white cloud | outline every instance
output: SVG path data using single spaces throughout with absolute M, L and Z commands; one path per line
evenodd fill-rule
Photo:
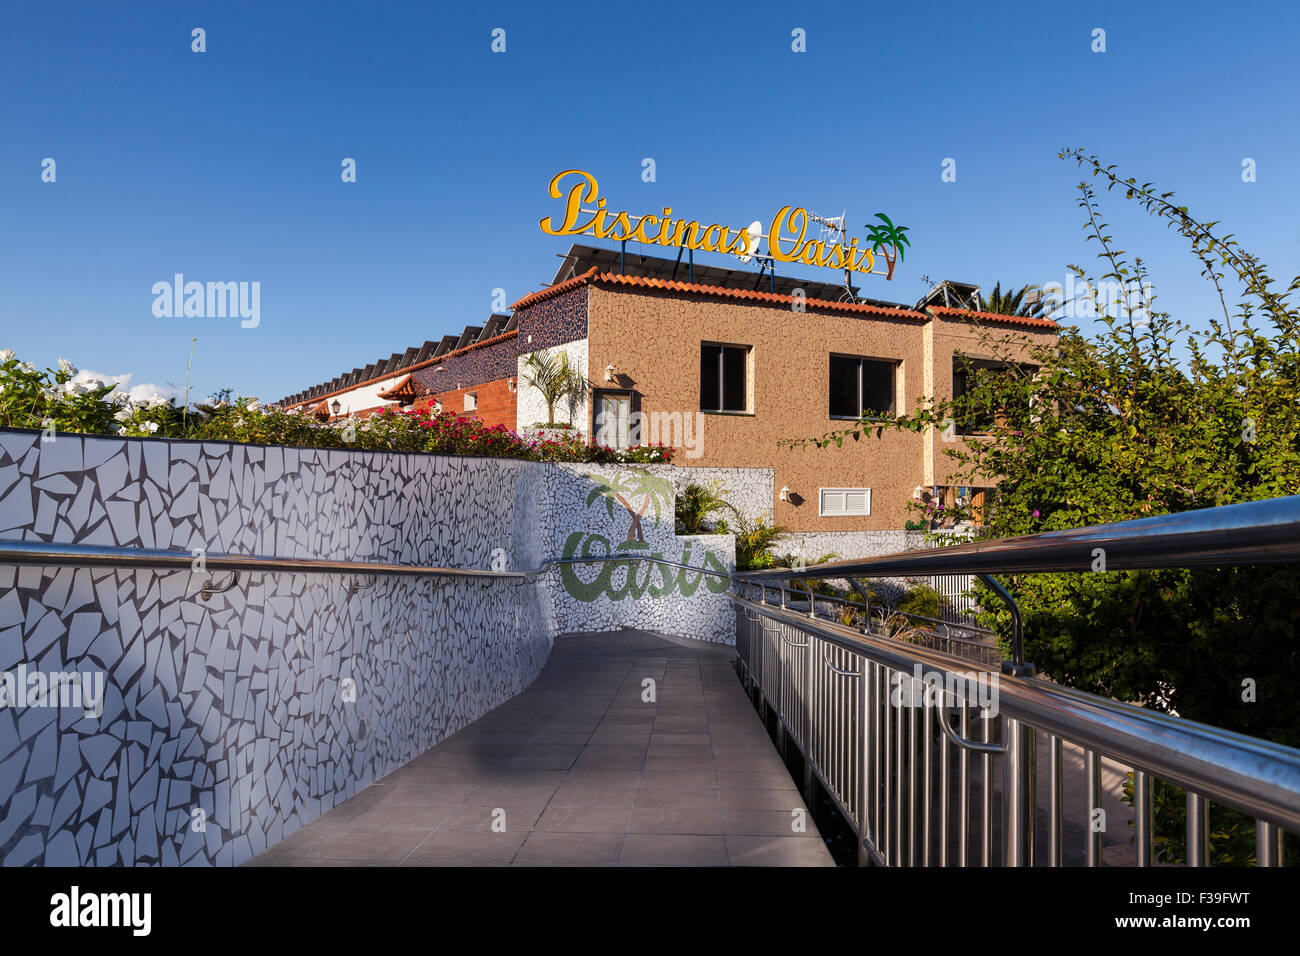
M 133 374 L 109 375 L 86 369 L 82 369 L 75 374 L 71 381 L 76 384 L 91 383 L 97 381 L 105 384 L 112 383 L 117 385 L 116 394 L 125 394 L 133 403 L 142 403 L 154 399 L 180 399 L 179 393 L 176 389 L 151 383 L 143 383 L 136 385 L 130 385 Z

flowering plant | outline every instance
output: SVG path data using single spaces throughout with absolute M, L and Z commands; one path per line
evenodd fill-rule
M 60 360 L 58 369 L 39 370 L 29 363 L 19 361 L 11 350 L 0 350 L 0 427 L 47 429 L 77 433 L 243 442 L 304 447 L 330 447 L 512 458 L 543 461 L 599 463 L 668 463 L 673 449 L 657 445 L 620 450 L 584 442 L 577 434 L 543 439 L 522 437 L 503 425 L 488 425 L 479 420 L 431 408 L 397 410 L 390 407 L 370 416 L 323 421 L 295 409 L 287 410 L 246 397 L 213 399 L 187 406 L 159 396 L 136 402 L 112 384 L 81 373 L 68 361 Z

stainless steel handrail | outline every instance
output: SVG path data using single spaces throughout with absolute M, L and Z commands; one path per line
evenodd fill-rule
M 530 578 L 544 573 L 554 566 L 578 564 L 601 563 L 634 560 L 698 572 L 716 578 L 730 578 L 732 572 L 726 571 L 721 572 L 657 557 L 653 555 L 629 554 L 621 554 L 604 555 L 576 558 L 557 558 L 545 559 L 537 569 L 526 573 Z
M 1127 765 L 1134 765 L 1155 776 L 1290 830 L 1300 829 L 1300 750 L 1050 683 L 1037 677 L 1014 677 L 920 645 L 906 645 L 733 595 L 736 604 L 822 640 L 865 657 L 868 661 L 898 672 L 911 673 L 917 664 L 945 673 L 982 673 L 997 680 L 999 712 Z
M 529 577 L 525 572 L 410 565 L 389 563 L 234 554 L 204 551 L 195 552 L 78 544 L 0 541 L 0 564 L 35 565 L 64 565 L 126 569 L 143 568 L 182 570 L 204 573 L 215 570 L 224 571 L 315 573 L 335 573 L 414 577 L 452 577 L 474 579 L 500 579 L 521 581 Z
M 840 578 L 928 574 L 1049 573 L 1087 571 L 1096 566 L 1100 550 L 1105 570 L 1141 570 L 1300 562 L 1300 496 L 1285 497 L 1052 532 L 985 541 L 871 558 L 832 561 L 799 569 L 783 568 L 734 573 L 735 579 L 756 582 L 774 579 Z
M 716 578 L 728 578 L 730 572 L 689 565 L 649 555 L 631 554 L 545 559 L 535 570 L 517 571 L 411 565 L 390 563 L 233 554 L 222 552 L 134 548 L 129 547 L 0 540 L 0 564 L 169 569 L 205 573 L 212 570 L 239 572 L 342 573 L 376 576 L 451 577 L 524 581 L 539 576 L 560 565 L 631 561 L 641 561 L 693 571 Z M 349 588 L 355 592 L 370 587 L 354 583 Z M 224 588 L 209 590 L 216 594 L 234 585 L 233 581 Z

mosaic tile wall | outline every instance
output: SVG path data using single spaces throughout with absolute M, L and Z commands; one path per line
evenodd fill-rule
M 244 574 L 231 589 L 200 600 L 208 572 L 0 566 L 0 674 L 72 672 L 103 675 L 102 711 L 46 706 L 0 706 L 0 861 L 5 865 L 238 865 L 527 687 L 545 663 L 555 633 L 643 627 L 716 642 L 735 639 L 728 600 L 697 573 L 647 579 L 641 563 L 629 588 L 626 565 L 612 566 L 600 594 L 590 594 L 601 568 L 590 565 L 566 574 L 553 568 L 526 585 L 289 574 Z M 731 570 L 731 537 L 691 540 L 672 534 L 672 469 L 560 466 L 516 461 L 60 435 L 44 445 L 38 433 L 0 431 L 0 538 L 532 571 L 570 544 L 600 539 L 607 550 L 652 553 L 690 564 Z M 644 540 L 628 542 L 635 512 Z
M 353 594 L 351 579 L 332 575 L 251 574 L 205 603 L 197 595 L 208 573 L 0 566 L 0 672 L 102 672 L 106 684 L 101 715 L 50 706 L 0 707 L 0 858 L 6 864 L 239 864 L 520 691 L 530 683 L 548 658 L 551 637 L 537 585 L 417 582 L 387 577 Z M 538 465 L 499 460 L 64 436 L 42 446 L 39 434 L 0 431 L 0 538 L 478 567 L 489 567 L 497 547 L 513 560 L 536 561 L 535 515 L 523 514 L 525 544 L 515 525 L 520 476 Z
M 734 614 L 726 594 L 729 572 L 734 569 L 734 539 L 730 534 L 679 538 L 674 532 L 674 467 L 665 465 L 629 466 L 555 465 L 543 474 L 552 519 L 539 531 L 551 555 L 592 556 L 610 554 L 651 555 L 699 569 L 707 566 L 716 573 L 709 575 L 637 561 L 582 565 L 549 573 L 543 599 L 552 602 L 558 632 L 614 630 L 631 626 L 710 642 L 735 643 Z M 608 490 L 600 481 L 613 483 Z

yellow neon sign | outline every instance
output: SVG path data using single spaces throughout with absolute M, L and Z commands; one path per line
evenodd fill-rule
M 558 173 L 547 186 L 550 197 L 564 200 L 563 218 L 545 217 L 538 222 L 543 232 L 557 236 L 589 235 L 618 242 L 632 241 L 742 256 L 756 254 L 757 239 L 745 229 L 712 224 L 706 226 L 694 220 L 672 219 L 672 207 L 662 207 L 662 215 L 631 216 L 625 211 L 610 213 L 594 176 L 582 170 L 570 169 Z M 892 278 L 895 262 L 902 257 L 906 227 L 894 227 L 886 217 L 879 215 L 889 227 L 872 226 L 868 241 L 874 245 L 860 248 L 857 237 L 846 245 L 805 238 L 810 216 L 803 207 L 784 206 L 775 214 L 768 232 L 769 255 L 775 260 L 871 274 L 876 260 L 875 251 L 882 251 L 888 267 L 886 278 Z M 568 177 L 579 177 L 566 190 L 560 184 Z M 787 250 L 782 243 L 792 242 Z

